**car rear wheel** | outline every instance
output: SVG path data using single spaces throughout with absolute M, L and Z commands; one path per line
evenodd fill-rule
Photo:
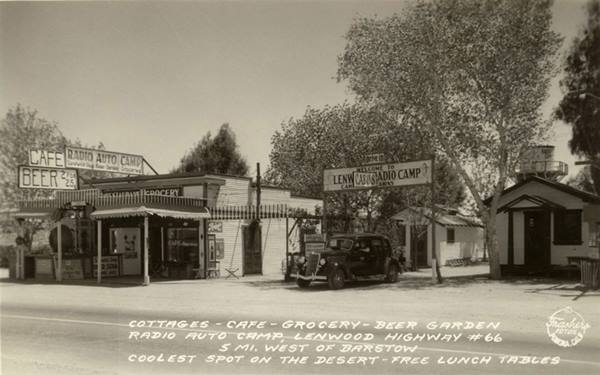
M 297 285 L 301 288 L 308 288 L 311 283 L 311 281 L 310 280 L 306 280 L 298 278 L 297 281 Z
M 398 281 L 398 266 L 395 264 L 390 264 L 387 271 L 385 279 L 385 282 L 392 283 L 394 283 Z
M 333 270 L 332 270 L 328 277 L 328 281 L 329 287 L 330 289 L 335 290 L 343 288 L 345 283 L 345 274 L 343 270 L 341 269 L 337 268 Z

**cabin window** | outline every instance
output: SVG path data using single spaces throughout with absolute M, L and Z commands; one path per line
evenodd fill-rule
M 406 226 L 403 224 L 397 224 L 398 236 L 398 242 L 399 246 L 406 246 Z
M 581 245 L 582 243 L 581 235 L 582 229 L 582 223 L 581 210 L 560 210 L 554 212 L 554 244 L 561 245 Z
M 447 228 L 447 235 L 446 239 L 447 243 L 454 243 L 455 241 L 455 228 Z

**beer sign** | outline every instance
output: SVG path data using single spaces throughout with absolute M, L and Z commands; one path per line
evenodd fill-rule
M 78 174 L 76 169 L 66 169 L 47 167 L 26 166 L 22 165 L 18 167 L 18 188 L 57 190 L 78 190 Z
M 65 149 L 65 163 L 67 167 L 119 173 L 138 175 L 143 175 L 143 164 L 144 160 L 142 156 L 101 150 L 72 147 L 67 146 Z

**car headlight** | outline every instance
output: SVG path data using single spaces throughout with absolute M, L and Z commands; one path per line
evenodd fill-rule
M 326 259 L 325 258 L 321 258 L 319 262 L 320 265 L 323 266 L 327 263 Z
M 304 256 L 300 256 L 297 261 L 298 265 L 299 263 L 300 265 L 305 263 L 306 262 L 306 258 Z

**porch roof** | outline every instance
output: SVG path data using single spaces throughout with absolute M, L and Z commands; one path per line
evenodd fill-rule
M 196 219 L 211 218 L 210 214 L 207 208 L 203 208 L 196 210 L 183 211 L 171 209 L 154 208 L 143 206 L 139 206 L 137 207 L 113 208 L 99 209 L 91 213 L 90 216 L 95 219 L 121 218 L 130 217 L 135 217 L 156 215 L 162 217 L 169 217 L 181 219 Z
M 535 195 L 530 195 L 524 194 L 519 197 L 513 200 L 502 206 L 498 210 L 498 212 L 502 212 L 522 210 L 534 208 L 538 208 L 552 210 L 558 210 L 566 209 L 566 207 L 554 202 L 539 196 Z

